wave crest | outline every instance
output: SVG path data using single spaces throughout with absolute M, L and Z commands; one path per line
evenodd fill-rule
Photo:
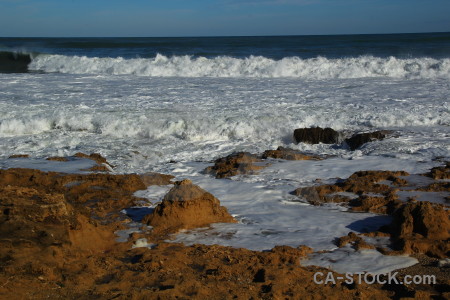
M 364 56 L 353 58 L 331 59 L 320 57 L 309 59 L 302 59 L 298 57 L 289 57 L 279 60 L 275 60 L 260 56 L 252 56 L 242 59 L 225 56 L 213 58 L 182 56 L 169 57 L 159 54 L 155 57 L 150 59 L 140 58 L 133 59 L 115 58 L 106 58 L 78 56 L 50 55 L 41 55 L 35 58 L 28 67 L 32 70 L 77 74 L 94 74 L 131 75 L 157 77 L 220 77 L 289 78 L 319 79 L 340 78 L 390 77 L 395 78 L 450 78 L 450 59 L 417 58 L 407 59 L 401 59 L 393 57 L 381 58 L 370 56 Z

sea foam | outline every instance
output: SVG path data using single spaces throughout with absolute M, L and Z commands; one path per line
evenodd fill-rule
M 157 77 L 237 77 L 260 78 L 292 78 L 315 79 L 348 78 L 384 77 L 401 78 L 450 78 L 450 59 L 417 58 L 403 59 L 393 57 L 383 58 L 368 56 L 363 56 L 351 58 L 331 59 L 322 57 L 303 59 L 296 57 L 287 57 L 280 60 L 275 60 L 261 56 L 250 56 L 246 58 L 237 58 L 222 56 L 213 58 L 185 56 L 175 56 L 169 57 L 159 54 L 152 58 L 145 58 L 125 59 L 120 57 L 116 58 L 106 58 L 79 56 L 49 55 L 38 55 L 29 66 L 29 70 L 77 74 L 91 74 L 130 75 Z

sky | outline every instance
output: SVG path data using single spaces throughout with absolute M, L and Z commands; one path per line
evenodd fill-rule
M 343 34 L 384 33 L 439 32 L 450 32 L 450 0 L 241 0 L 166 0 L 162 1 L 148 0 L 0 0 L 0 37 L 129 37 L 202 36 L 290 35 Z

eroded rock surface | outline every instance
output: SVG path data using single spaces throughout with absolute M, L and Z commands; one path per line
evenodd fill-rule
M 418 202 L 411 201 L 405 204 L 393 213 L 394 220 L 391 225 L 391 232 L 397 246 L 403 251 L 407 253 L 424 253 L 428 255 L 442 258 L 450 256 L 450 212 L 441 205 L 439 205 L 424 201 Z
M 63 271 L 71 260 L 89 255 L 100 255 L 114 248 L 115 240 L 114 232 L 120 224 L 113 218 L 100 220 L 100 216 L 113 213 L 131 204 L 136 198 L 132 195 L 136 190 L 146 188 L 136 175 L 117 175 L 95 174 L 80 175 L 74 174 L 65 174 L 27 169 L 0 170 L 0 268 L 5 276 L 24 278 L 45 278 L 45 280 L 61 280 L 70 270 Z M 28 281 L 20 281 L 23 289 L 29 293 L 34 292 L 28 288 Z M 23 295 L 18 298 L 29 298 Z M 9 278 L 3 277 L 4 282 Z
M 162 202 L 158 204 L 153 213 L 145 217 L 143 222 L 154 227 L 154 232 L 175 232 L 181 229 L 188 229 L 207 226 L 213 223 L 225 223 L 236 222 L 232 216 L 228 212 L 226 208 L 220 205 L 220 201 L 208 192 L 195 185 L 189 180 L 184 180 L 175 183 L 175 185 L 165 196 Z

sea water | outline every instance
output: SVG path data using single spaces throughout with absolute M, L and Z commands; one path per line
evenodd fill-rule
M 388 217 L 362 213 L 350 213 L 337 206 L 312 207 L 290 194 L 297 187 L 315 185 L 316 178 L 328 183 L 346 177 L 359 170 L 403 170 L 413 173 L 422 173 L 450 158 L 450 33 L 429 34 L 321 36 L 199 38 L 100 38 L 34 39 L 0 38 L 0 113 L 0 166 L 4 168 L 24 165 L 19 159 L 6 159 L 13 154 L 29 154 L 35 162 L 28 167 L 49 169 L 36 161 L 49 156 L 67 156 L 79 152 L 99 152 L 114 165 L 117 173 L 139 173 L 155 171 L 173 174 L 179 179 L 188 178 L 216 196 L 240 222 L 236 224 L 216 224 L 213 228 L 190 231 L 174 236 L 173 240 L 188 243 L 214 243 L 263 251 L 277 245 L 308 245 L 317 251 L 335 249 L 334 239 L 351 231 L 360 232 L 374 229 L 390 221 Z M 279 146 L 294 148 L 308 153 L 334 156 L 325 161 L 301 162 L 271 161 L 271 166 L 256 175 L 217 180 L 201 171 L 215 159 L 237 151 L 261 152 Z M 294 144 L 293 129 L 312 126 L 330 127 L 348 134 L 362 131 L 393 130 L 393 137 L 364 145 L 354 152 L 341 145 L 320 145 Z M 353 253 L 355 264 L 350 269 L 378 270 L 383 258 L 393 268 L 415 263 L 413 258 L 397 257 L 396 262 L 377 254 L 372 264 L 358 264 L 358 257 L 364 260 L 368 253 Z M 161 199 L 161 189 L 150 188 L 140 193 L 154 206 Z M 313 263 L 332 267 L 334 259 L 315 257 Z M 351 254 L 348 249 L 332 252 L 331 257 Z M 25 64 L 26 70 L 10 67 L 15 64 Z

